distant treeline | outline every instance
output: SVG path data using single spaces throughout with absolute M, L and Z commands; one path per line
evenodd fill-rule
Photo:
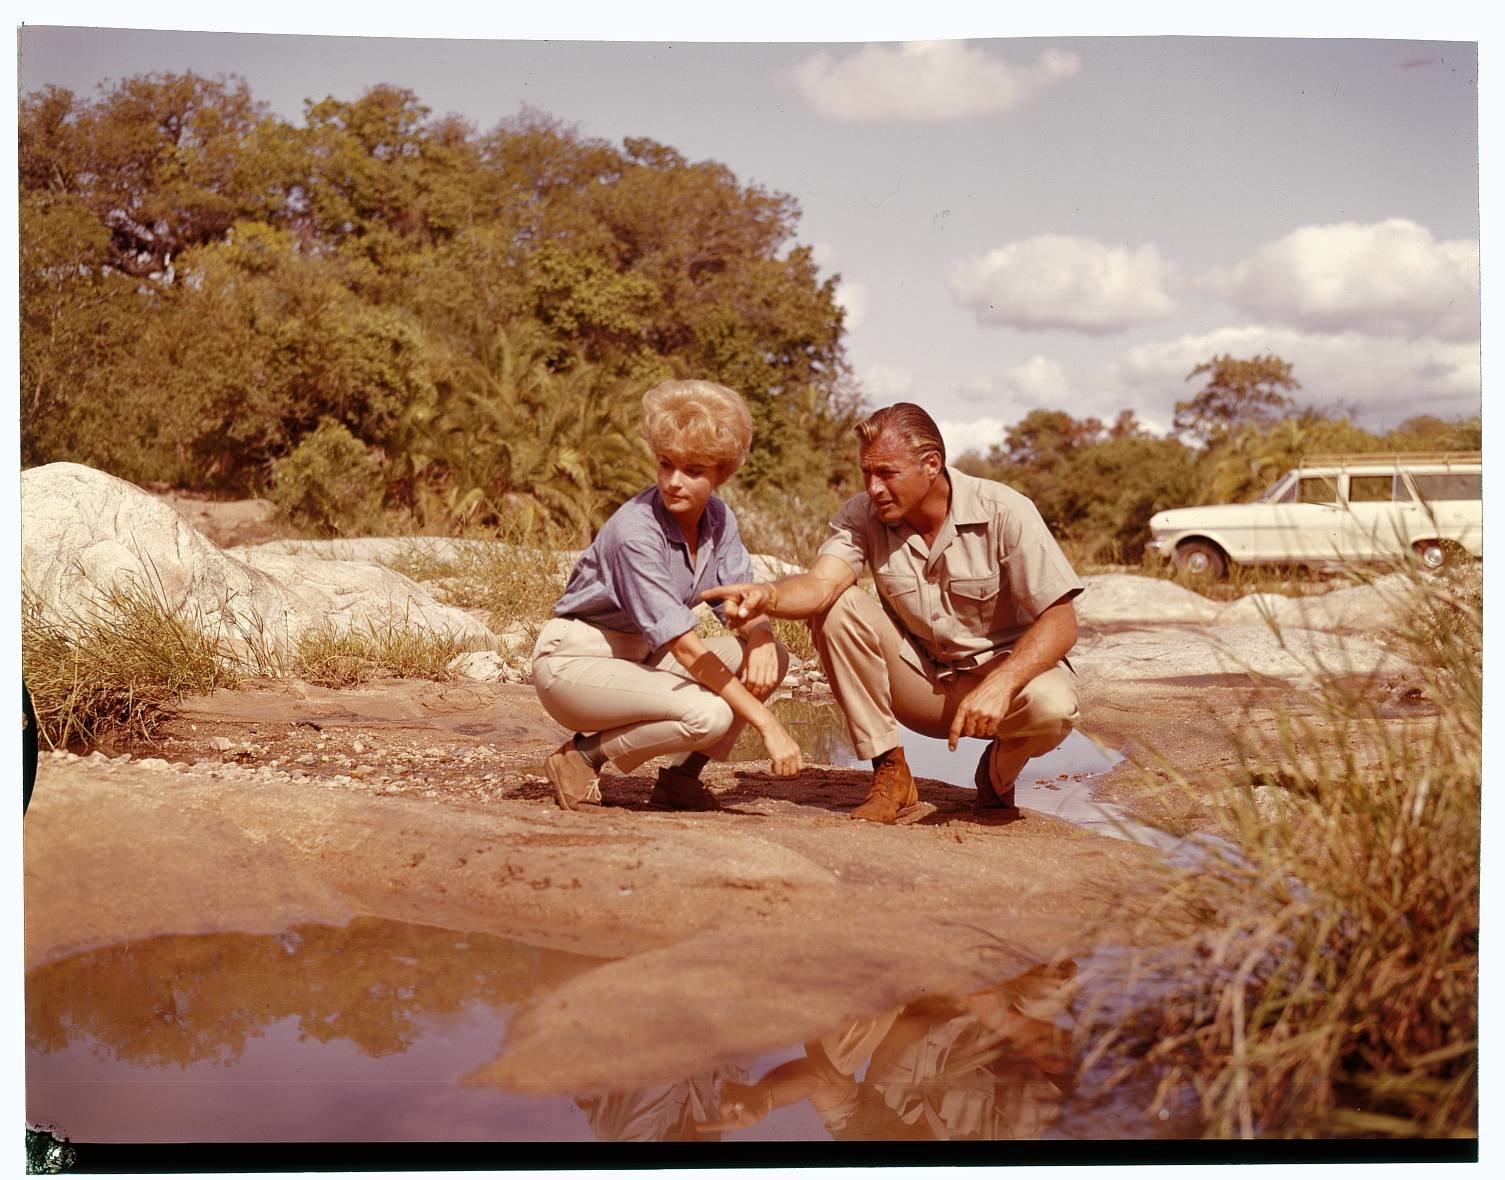
M 855 488 L 850 427 L 863 405 L 845 356 L 835 276 L 821 278 L 809 248 L 794 241 L 799 212 L 793 198 L 741 183 L 728 168 L 637 137 L 615 146 L 528 110 L 483 133 L 456 117 L 434 118 L 410 91 L 377 85 L 355 101 L 307 101 L 302 127 L 272 116 L 241 82 L 186 74 L 131 77 L 89 101 L 52 86 L 22 98 L 19 135 L 22 464 L 78 460 L 135 481 L 233 493 L 267 492 L 307 528 L 347 532 L 397 517 L 426 530 L 495 524 L 584 535 L 651 476 L 636 420 L 640 392 L 665 376 L 703 376 L 738 388 L 753 410 L 758 438 L 737 491 L 764 544 L 807 558 L 829 508 Z M 1301 450 L 1477 446 L 1478 427 L 1420 419 L 1382 437 L 1294 405 L 1284 392 L 1297 386 L 1284 361 L 1214 359 L 1206 388 L 1177 414 L 1177 431 L 1197 445 L 1147 436 L 1127 414 L 1109 426 L 1042 409 L 1010 428 L 1006 444 L 964 462 L 1022 487 L 1063 534 L 1119 559 L 1137 554 L 1150 512 L 1196 499 L 1244 493 Z
M 959 458 L 962 468 L 1009 483 L 1032 498 L 1055 532 L 1071 543 L 1077 556 L 1107 562 L 1136 562 L 1142 557 L 1151 515 L 1164 509 L 1201 503 L 1249 501 L 1307 454 L 1397 451 L 1478 450 L 1482 442 L 1480 418 L 1449 422 L 1433 416 L 1417 416 L 1382 434 L 1361 429 L 1346 415 L 1299 404 L 1290 394 L 1300 388 L 1289 363 L 1270 355 L 1244 360 L 1223 355 L 1196 366 L 1187 377 L 1205 380 L 1193 397 L 1177 403 L 1172 437 L 1151 436 L 1127 409 L 1109 424 L 1095 418 L 1076 419 L 1062 410 L 1035 410 L 1007 429 L 1005 439 L 984 455 L 974 452 Z

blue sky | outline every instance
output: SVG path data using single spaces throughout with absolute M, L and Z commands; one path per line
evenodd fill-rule
M 802 209 L 797 238 L 814 246 L 825 273 L 841 275 L 851 362 L 872 401 L 919 400 L 942 422 L 954 449 L 985 445 L 1033 408 L 1109 417 L 1128 407 L 1153 426 L 1167 426 L 1189 369 L 1215 353 L 1274 353 L 1293 363 L 1304 401 L 1351 406 L 1367 425 L 1388 426 L 1422 410 L 1453 417 L 1479 409 L 1477 51 L 1467 40 L 1310 37 L 1147 36 L 756 43 L 522 41 L 157 32 L 34 26 L 21 35 L 21 89 L 53 83 L 92 95 L 99 83 L 150 70 L 240 74 L 274 111 L 296 121 L 307 98 L 353 98 L 378 81 L 410 87 L 436 113 L 458 112 L 485 130 L 528 103 L 609 141 L 643 134 L 730 166 L 741 179 L 796 196 Z

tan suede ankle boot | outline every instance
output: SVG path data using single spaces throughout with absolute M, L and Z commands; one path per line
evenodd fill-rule
M 908 813 L 912 813 L 920 806 L 917 789 L 906 761 L 902 747 L 896 747 L 880 757 L 874 772 L 868 796 L 851 814 L 852 818 L 882 824 L 896 824 Z

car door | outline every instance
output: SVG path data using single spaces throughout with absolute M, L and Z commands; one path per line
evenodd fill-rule
M 1342 558 L 1344 539 L 1344 510 L 1339 496 L 1337 475 L 1301 475 L 1298 479 L 1291 499 L 1270 505 L 1272 524 L 1268 541 L 1261 540 L 1261 548 L 1267 551 L 1263 559 L 1273 561 L 1332 561 Z
M 1398 472 L 1371 472 L 1352 472 L 1346 476 L 1346 509 L 1342 523 L 1343 553 L 1347 559 L 1366 561 L 1388 556 L 1397 556 L 1406 552 L 1415 536 L 1418 509 L 1404 480 Z

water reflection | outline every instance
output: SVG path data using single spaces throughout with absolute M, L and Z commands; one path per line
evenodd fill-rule
M 785 698 L 769 706 L 801 746 L 808 762 L 841 767 L 864 767 L 869 764 L 855 754 L 842 712 L 834 703 L 817 703 Z M 976 765 L 987 744 L 983 739 L 960 738 L 956 750 L 950 750 L 945 739 L 934 738 L 900 727 L 907 762 L 916 775 L 971 789 Z M 1026 788 L 1036 780 L 1064 775 L 1089 775 L 1104 772 L 1123 759 L 1116 751 L 1099 746 L 1079 731 L 1072 731 L 1058 748 L 1028 762 L 1018 778 L 1020 788 Z M 768 757 L 759 737 L 751 730 L 745 730 L 731 752 L 728 761 L 754 761 Z
M 477 1002 L 494 1008 L 517 1003 L 603 961 L 528 946 L 494 936 L 358 918 L 345 927 L 301 925 L 278 935 L 225 934 L 163 937 L 81 955 L 34 969 L 26 980 L 27 1046 L 32 1052 L 54 1053 L 75 1042 L 90 1042 L 119 1060 L 151 1067 L 200 1063 L 234 1064 L 262 1031 L 285 1019 L 295 1019 L 298 1039 L 324 1043 L 345 1040 L 369 1058 L 400 1054 L 416 1043 L 421 1017 L 456 1013 Z
M 602 1141 L 674 1141 L 721 1140 L 721 1128 L 713 1124 L 713 1117 L 723 1101 L 723 1091 L 736 1089 L 747 1077 L 744 1070 L 719 1070 L 679 1082 L 576 1098 L 576 1103 L 586 1115 L 595 1138 Z
M 834 704 L 784 698 L 771 703 L 770 708 L 801 748 L 807 762 L 831 766 L 854 766 L 861 762 L 856 756 L 847 731 L 843 715 Z M 728 758 L 731 762 L 760 760 L 768 757 L 761 740 L 755 731 L 749 727 L 744 729 Z
M 807 1044 L 793 1061 L 788 1050 L 743 1063 L 720 1061 L 709 1044 L 706 1067 L 690 1077 L 646 1087 L 555 1097 L 462 1085 L 461 1079 L 496 1056 L 517 1009 L 605 960 L 523 945 L 504 938 L 360 918 L 344 928 L 303 925 L 279 935 L 230 934 L 164 937 L 86 954 L 35 969 L 27 975 L 28 1118 L 88 1142 L 587 1140 L 718 1139 L 734 1129 L 742 1139 L 1036 1138 L 1052 1122 L 1070 1085 L 1069 1033 L 1063 1025 L 1076 975 L 1072 964 L 1042 967 L 963 998 L 927 997 L 845 1026 Z
M 727 1084 L 717 1117 L 702 1124 L 707 1131 L 754 1127 L 777 1108 L 808 1100 L 833 1138 L 873 1140 L 919 1139 L 968 1140 L 1032 1139 L 1041 1137 L 1060 1112 L 1062 1101 L 1072 1090 L 1070 1030 L 1056 1022 L 1068 1011 L 1076 968 L 1068 961 L 1036 968 L 1010 980 L 959 999 L 927 997 L 878 1015 L 851 1021 L 841 1029 L 804 1045 L 804 1057 L 778 1065 L 751 1085 Z

